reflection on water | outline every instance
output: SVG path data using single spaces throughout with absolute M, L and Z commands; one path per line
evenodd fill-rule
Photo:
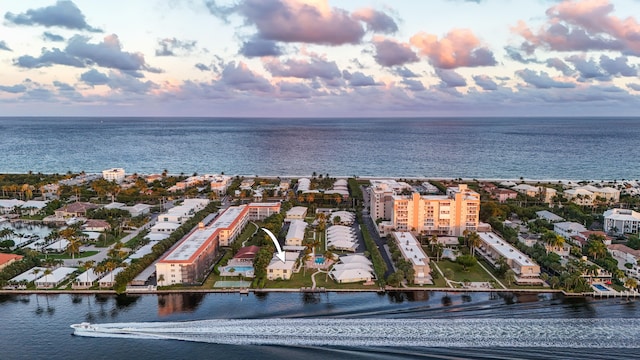
M 162 294 L 158 295 L 158 315 L 165 316 L 175 313 L 194 312 L 202 302 L 206 294 L 198 293 L 177 293 L 175 294 Z

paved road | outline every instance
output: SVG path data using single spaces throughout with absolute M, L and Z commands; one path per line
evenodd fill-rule
M 385 278 L 394 272 L 394 268 L 393 263 L 385 245 L 386 243 L 386 239 L 380 238 L 376 229 L 375 222 L 371 219 L 369 211 L 370 204 L 369 203 L 369 194 L 368 189 L 361 185 L 361 190 L 363 194 L 364 201 L 363 202 L 363 226 L 366 226 L 369 233 L 379 249 L 383 259 L 387 266 L 387 271 L 385 274 Z

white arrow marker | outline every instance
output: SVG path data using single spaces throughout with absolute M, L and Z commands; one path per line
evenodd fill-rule
M 271 231 L 265 228 L 261 229 L 266 232 L 269 236 L 273 242 L 276 248 L 277 252 L 276 256 L 284 263 L 285 263 L 285 254 L 281 249 L 281 248 L 277 239 Z

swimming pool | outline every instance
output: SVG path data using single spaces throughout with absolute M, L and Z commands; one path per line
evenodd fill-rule
M 322 264 L 326 261 L 325 260 L 323 256 L 319 256 L 315 258 L 315 263 L 318 264 Z
M 592 285 L 596 290 L 601 291 L 611 291 L 610 289 L 600 284 L 592 284 Z
M 245 273 L 249 271 L 253 271 L 255 269 L 251 266 L 225 266 L 222 270 L 221 272 L 231 272 L 231 269 L 235 269 L 234 270 L 233 272 L 238 273 Z

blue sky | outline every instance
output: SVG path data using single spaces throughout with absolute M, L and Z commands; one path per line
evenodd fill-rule
M 4 1 L 0 34 L 0 112 L 6 116 L 307 116 L 472 116 L 638 115 L 640 104 L 640 29 L 638 0 L 590 0 L 578 1 L 526 0 L 335 1 L 309 0 L 247 0 L 51 1 Z

